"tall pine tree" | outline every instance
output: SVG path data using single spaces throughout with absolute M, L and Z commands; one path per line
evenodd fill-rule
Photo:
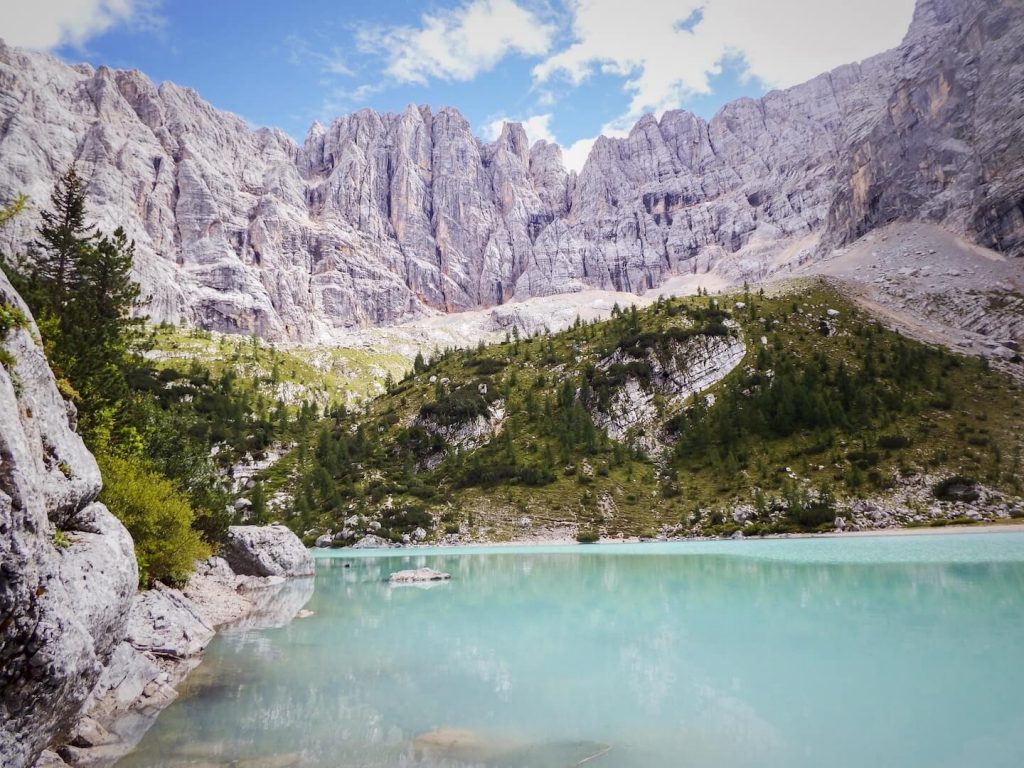
M 122 399 L 127 395 L 126 373 L 139 346 L 141 321 L 133 316 L 141 306 L 140 290 L 131 275 L 135 247 L 119 227 L 110 238 L 97 232 L 95 227 L 86 223 L 85 186 L 74 165 L 56 182 L 51 198 L 51 209 L 43 211 L 34 250 L 27 257 L 6 268 L 12 281 L 31 308 L 41 330 L 50 364 L 67 385 L 64 393 L 76 398 L 82 418 L 83 436 L 100 443 L 107 439 Z
M 65 305 L 78 277 L 78 269 L 84 250 L 92 245 L 98 237 L 94 227 L 85 224 L 85 186 L 73 163 L 66 173 L 58 179 L 51 194 L 52 209 L 41 211 L 40 238 L 35 244 L 38 250 L 34 255 L 34 278 L 43 293 L 51 314 L 59 314 Z

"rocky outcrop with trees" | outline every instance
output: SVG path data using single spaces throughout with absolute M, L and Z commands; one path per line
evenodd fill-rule
M 123 525 L 97 499 L 102 482 L 96 462 L 72 427 L 76 411 L 61 396 L 40 345 L 39 332 L 25 304 L 0 272 L 0 671 L 0 762 L 5 766 L 27 766 L 55 736 L 69 728 L 124 631 L 139 578 L 131 538 Z

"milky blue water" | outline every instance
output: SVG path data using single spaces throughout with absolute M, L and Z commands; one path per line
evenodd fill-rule
M 576 765 L 593 754 L 587 768 L 718 766 L 960 768 L 1024 765 L 1024 533 L 626 545 L 320 553 L 311 616 L 280 629 L 244 631 L 219 635 L 178 701 L 165 711 L 124 766 L 450 766 L 479 765 L 530 768 Z M 452 581 L 427 589 L 386 584 L 389 572 L 424 565 L 451 572 Z

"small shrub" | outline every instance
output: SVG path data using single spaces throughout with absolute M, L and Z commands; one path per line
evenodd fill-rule
M 457 426 L 471 421 L 481 416 L 490 417 L 490 403 L 497 399 L 492 382 L 481 380 L 460 387 L 440 397 L 434 402 L 423 405 L 420 410 L 420 416 L 442 426 Z
M 598 542 L 600 538 L 600 532 L 595 528 L 589 527 L 591 528 L 580 528 L 576 537 L 577 542 L 583 544 L 589 544 Z
M 17 328 L 22 328 L 27 327 L 28 322 L 28 318 L 18 307 L 4 303 L 0 303 L 0 341 L 4 338 L 10 330 Z
M 865 470 L 876 465 L 879 459 L 879 454 L 874 451 L 868 451 L 856 450 L 847 452 L 847 458 L 852 464 L 860 469 Z
M 158 581 L 174 585 L 182 585 L 193 571 L 194 561 L 210 556 L 210 548 L 192 527 L 194 514 L 186 496 L 168 479 L 157 472 L 146 462 L 136 459 L 126 459 L 107 455 L 99 458 L 104 484 L 100 499 L 122 522 L 132 536 L 139 566 L 140 585 L 149 586 Z
M 473 361 L 470 365 L 481 375 L 493 375 L 503 370 L 508 364 L 504 362 L 493 358 L 484 357 Z

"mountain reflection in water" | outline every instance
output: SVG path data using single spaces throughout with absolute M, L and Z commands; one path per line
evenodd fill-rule
M 311 617 L 280 628 L 239 630 L 217 638 L 180 699 L 162 714 L 137 751 L 118 764 L 127 768 L 168 768 L 182 766 L 309 767 L 460 766 L 527 768 L 580 765 L 611 768 L 785 766 L 1019 766 L 1024 750 L 1024 720 L 1019 702 L 1024 672 L 1012 659 L 1024 641 L 1024 534 L 727 543 L 722 545 L 495 550 L 476 554 L 401 552 L 372 555 L 339 554 L 319 560 Z M 389 587 L 385 580 L 392 571 L 425 565 L 452 573 L 452 581 L 428 590 Z

